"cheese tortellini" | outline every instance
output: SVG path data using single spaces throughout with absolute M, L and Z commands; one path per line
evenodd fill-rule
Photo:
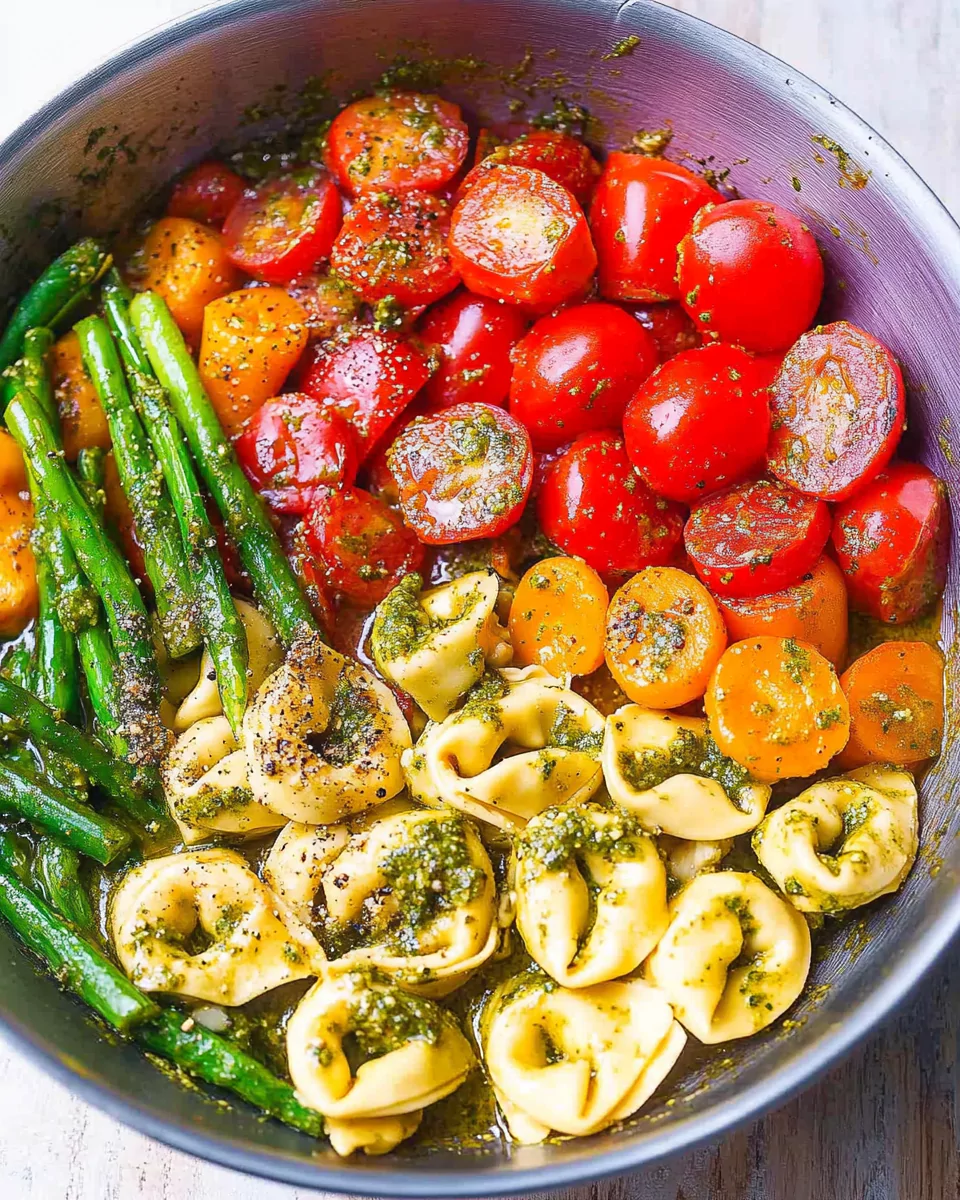
M 486 1065 L 500 1106 L 513 1137 L 521 1143 L 539 1143 L 552 1131 L 573 1135 L 593 1134 L 639 1110 L 671 1069 L 685 1044 L 685 1035 L 662 992 L 638 979 L 602 983 L 575 991 L 560 987 L 534 969 L 507 982 L 489 999 L 481 1020 L 481 1035 Z
M 707 733 L 706 720 L 682 717 L 629 704 L 607 717 L 603 748 L 603 774 L 612 799 L 637 816 L 646 828 L 687 840 L 713 840 L 730 838 L 754 829 L 764 816 L 771 793 L 771 786 L 753 781 L 745 768 L 722 754 Z
M 860 906 L 898 889 L 912 866 L 918 847 L 917 790 L 909 773 L 892 767 L 871 765 L 814 785 L 767 816 L 752 838 L 756 855 L 797 909 L 806 912 L 836 912 Z
M 133 982 L 145 991 L 165 992 L 227 1006 L 238 1006 L 289 981 L 314 977 L 322 965 L 322 953 L 314 937 L 285 908 L 238 854 L 229 850 L 213 849 L 168 855 L 147 861 L 127 872 L 113 897 L 111 909 L 111 933 L 120 963 Z
M 716 869 L 733 847 L 733 839 L 690 841 L 663 834 L 659 837 L 658 842 L 661 851 L 665 858 L 668 878 L 679 884 L 688 883 L 698 875 Z
M 551 809 L 533 818 L 517 839 L 515 853 L 516 925 L 529 952 L 542 969 L 565 987 L 582 989 L 635 971 L 657 942 L 668 925 L 666 873 L 654 840 L 640 828 L 639 823 L 623 811 L 591 804 L 580 807 Z
M 665 993 L 682 1025 L 702 1043 L 711 1044 L 749 1036 L 769 1025 L 795 1001 L 802 990 L 810 967 L 811 945 L 809 929 L 803 916 L 752 873 L 720 871 L 698 876 L 678 893 L 670 905 L 670 926 L 644 966 L 645 977 Z
M 302 638 L 291 647 L 284 664 L 265 680 L 243 718 L 243 739 L 251 788 L 260 803 L 292 820 L 313 824 L 332 824 L 396 795 L 404 785 L 400 756 L 411 744 L 409 729 L 391 691 L 365 668 L 326 646 L 318 633 Z
M 411 696 L 431 720 L 442 721 L 456 706 L 460 698 L 481 679 L 486 665 L 505 667 L 512 659 L 512 646 L 496 615 L 499 581 L 495 571 L 477 571 L 422 593 L 422 578 L 416 574 L 408 574 L 378 606 L 370 638 L 374 659 L 381 674 Z
M 429 806 L 450 805 L 477 819 L 510 831 L 520 830 L 531 817 L 553 805 L 589 799 L 601 784 L 600 750 L 603 734 L 603 718 L 594 707 L 539 666 L 488 672 L 468 696 L 463 707 L 440 723 L 428 725 L 413 749 L 404 755 L 403 763 L 412 797 Z

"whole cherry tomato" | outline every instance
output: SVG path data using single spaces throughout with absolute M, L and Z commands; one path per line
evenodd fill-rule
M 545 474 L 538 499 L 538 515 L 543 532 L 566 553 L 579 556 L 602 575 L 638 571 L 649 565 L 663 565 L 671 561 L 680 541 L 683 528 L 683 510 L 678 505 L 650 491 L 631 465 L 619 433 L 610 430 L 582 434 Z
M 539 170 L 572 193 L 582 208 L 586 209 L 600 173 L 600 167 L 587 146 L 571 134 L 561 131 L 532 129 L 513 141 L 495 146 L 488 151 L 467 174 L 459 190 L 457 200 L 461 199 L 473 184 L 488 171 L 506 165 L 520 166 Z
M 687 168 L 667 160 L 614 150 L 608 155 L 590 209 L 590 224 L 599 263 L 598 279 L 601 295 L 608 299 L 654 301 L 677 299 L 680 293 L 676 278 L 677 245 L 689 231 L 695 214 L 705 205 L 722 201 L 720 194 Z
M 421 341 L 439 351 L 441 363 L 421 393 L 431 408 L 441 408 L 460 403 L 479 402 L 503 406 L 506 402 L 512 370 L 510 352 L 526 330 L 528 322 L 519 309 L 487 297 L 461 292 L 432 307 L 421 320 L 418 331 Z
M 680 353 L 658 368 L 640 387 L 627 407 L 623 423 L 626 448 L 630 459 L 650 488 L 671 499 L 692 503 L 718 489 L 754 474 L 763 464 L 770 424 L 768 392 L 764 386 L 765 374 L 747 352 L 735 346 L 714 344 Z
M 820 302 L 824 279 L 823 263 L 814 236 L 798 216 L 772 203 L 755 200 L 736 200 L 697 212 L 690 233 L 680 241 L 678 279 L 681 302 L 707 337 L 736 343 L 758 352 L 785 350 L 810 326 Z
M 835 509 L 832 539 L 838 561 L 845 575 L 852 608 L 890 623 L 903 623 L 920 615 L 942 594 L 945 584 L 950 520 L 946 485 L 921 464 L 896 461 Z
M 662 302 L 643 305 L 627 304 L 627 309 L 652 336 L 657 346 L 659 362 L 664 362 L 683 351 L 693 349 L 701 344 L 700 334 L 692 320 L 678 302 Z
M 771 410 L 773 430 L 767 457 L 770 472 L 799 490 L 829 500 L 844 500 L 883 469 L 894 453 L 905 423 L 905 393 L 901 372 L 890 351 L 873 336 L 846 321 L 838 321 L 802 335 L 785 357 L 772 387 Z
M 657 364 L 657 350 L 653 338 L 634 318 L 613 304 L 592 303 L 568 307 L 538 320 L 514 349 L 509 409 L 527 427 L 535 449 L 550 449 L 589 431 L 619 427 L 628 401 Z
M 166 211 L 168 216 L 188 218 L 202 223 L 220 226 L 243 195 L 246 187 L 245 181 L 222 162 L 212 160 L 200 163 L 180 178 L 174 186 Z

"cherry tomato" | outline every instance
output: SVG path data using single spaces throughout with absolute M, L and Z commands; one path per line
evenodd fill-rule
M 777 481 L 763 479 L 736 484 L 707 498 L 691 511 L 684 533 L 685 547 L 698 576 L 719 596 L 749 597 L 770 593 L 792 586 L 815 566 L 830 534 L 830 512 L 823 501 L 801 495 Z
M 307 541 L 304 522 L 300 520 L 297 524 L 280 529 L 282 544 L 312 611 L 326 635 L 331 638 L 336 628 L 336 615 L 322 567 L 313 554 Z
M 341 186 L 350 194 L 374 191 L 438 190 L 453 179 L 466 155 L 470 137 L 458 106 L 433 95 L 397 92 L 384 96 L 374 96 L 349 104 L 334 118 L 327 135 L 327 161 Z
M 510 352 L 527 328 L 527 321 L 519 309 L 485 297 L 462 292 L 441 302 L 426 313 L 419 326 L 419 336 L 425 343 L 439 350 L 440 364 L 422 392 L 431 408 L 443 408 L 458 403 L 479 402 L 503 406 L 506 402 L 512 370 Z
M 313 494 L 319 486 L 336 487 L 353 483 L 358 468 L 358 452 L 354 433 L 342 416 L 327 409 L 311 395 L 291 393 L 266 402 L 254 415 L 234 445 L 243 470 L 260 493 L 277 512 L 302 513 L 308 508 Z
M 945 585 L 950 520 L 946 485 L 922 465 L 900 461 L 891 463 L 880 475 L 835 509 L 832 539 L 840 567 L 845 574 L 852 607 L 888 623 L 902 623 L 917 617 L 939 597 Z
M 306 315 L 306 326 L 311 339 L 330 337 L 357 315 L 361 305 L 360 297 L 349 287 L 335 276 L 313 273 L 296 278 L 286 288 L 289 295 L 300 303 Z
M 228 255 L 234 264 L 254 277 L 268 283 L 285 284 L 297 277 L 313 270 L 318 262 L 328 258 L 341 220 L 341 201 L 336 188 L 326 171 L 315 171 L 306 176 L 285 176 L 266 183 L 246 195 L 234 206 L 226 220 L 223 231 Z
M 213 160 L 200 163 L 180 178 L 174 186 L 166 211 L 168 216 L 188 218 L 202 223 L 220 226 L 243 195 L 246 187 L 244 180 L 223 163 Z
M 368 193 L 360 197 L 345 216 L 331 253 L 331 265 L 337 276 L 354 289 L 365 302 L 372 303 L 389 297 L 402 308 L 429 304 L 450 292 L 459 281 L 447 248 L 450 217 L 448 204 L 439 197 L 421 191 L 409 191 L 399 195 L 384 192 Z
M 300 389 L 317 398 L 328 408 L 335 409 L 350 422 L 359 437 L 362 458 L 420 390 L 432 373 L 428 357 L 411 342 L 390 334 L 379 333 L 369 326 L 343 330 L 338 336 L 313 348 L 311 361 L 300 376 Z
M 716 207 L 701 209 L 695 216 L 691 232 L 680 242 L 678 278 L 681 302 L 707 337 L 740 344 L 759 353 L 786 349 L 810 326 L 821 299 L 824 279 L 823 264 L 814 236 L 798 216 L 772 203 L 754 200 L 734 200 Z
M 619 427 L 629 399 L 657 364 L 657 350 L 653 338 L 635 319 L 613 304 L 592 303 L 572 306 L 538 320 L 513 351 L 514 368 L 510 387 L 509 411 L 527 426 L 536 449 L 549 449 L 589 431 Z
M 664 565 L 670 561 L 682 537 L 683 511 L 678 505 L 650 491 L 635 471 L 626 454 L 622 438 L 614 430 L 582 434 L 546 474 L 538 499 L 538 513 L 543 532 L 567 553 L 579 556 L 601 574 L 638 571 L 649 565 Z
M 590 213 L 590 225 L 599 262 L 598 281 L 602 297 L 618 300 L 662 301 L 680 298 L 676 272 L 677 245 L 690 229 L 695 213 L 708 203 L 719 203 L 723 197 L 700 177 L 677 163 L 633 153 L 615 151 L 609 154 L 593 198 Z
M 361 484 L 364 488 L 393 508 L 400 508 L 399 485 L 388 461 L 388 454 L 395 440 L 417 417 L 424 416 L 432 410 L 425 401 L 423 390 L 419 395 L 412 401 L 377 440 L 364 463 Z
M 539 170 L 572 193 L 579 204 L 585 209 L 588 205 L 600 173 L 600 166 L 584 143 L 569 133 L 551 130 L 530 130 L 514 141 L 493 147 L 483 156 L 465 177 L 456 198 L 461 199 L 473 184 L 490 170 L 506 165 L 520 166 Z
M 530 495 L 532 500 L 537 497 L 554 463 L 564 455 L 573 443 L 565 443 L 564 445 L 544 451 L 535 451 L 534 456 L 533 481 Z
M 501 408 L 483 404 L 461 404 L 415 420 L 396 439 L 386 459 L 398 482 L 401 508 L 406 521 L 425 543 L 439 544 L 494 537 L 508 529 L 519 518 L 530 492 L 533 464 L 530 440 L 525 428 Z
M 758 470 L 764 459 L 770 422 L 768 393 L 763 385 L 764 377 L 752 356 L 738 347 L 717 343 L 680 353 L 660 367 L 642 384 L 627 408 L 623 421 L 626 450 L 632 462 L 649 486 L 670 499 L 691 503 Z
M 325 490 L 317 494 L 305 520 L 305 534 L 308 546 L 323 566 L 331 588 L 350 601 L 363 607 L 372 607 L 381 601 L 406 573 L 417 570 L 422 562 L 423 548 L 414 533 L 403 524 L 398 514 L 368 493 L 357 488 L 349 487 L 339 491 Z
M 454 210 L 450 229 L 450 250 L 453 261 L 470 291 L 515 303 L 543 313 L 584 292 L 597 263 L 587 223 L 573 195 L 542 172 L 516 166 L 504 166 L 488 172 L 474 184 Z
M 663 302 L 644 305 L 628 305 L 628 310 L 652 336 L 657 346 L 659 362 L 664 362 L 683 351 L 693 349 L 701 344 L 700 334 L 693 322 L 678 302 Z
M 770 472 L 801 491 L 830 500 L 843 500 L 883 469 L 892 456 L 905 424 L 905 394 L 901 371 L 889 350 L 871 335 L 843 320 L 818 328 L 802 336 L 787 354 L 772 389 L 771 410 L 773 431 L 768 454 Z

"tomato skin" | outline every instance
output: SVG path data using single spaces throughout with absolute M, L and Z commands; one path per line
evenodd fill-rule
M 191 169 L 176 182 L 167 205 L 166 214 L 170 216 L 187 218 L 206 224 L 221 226 L 246 189 L 246 182 L 222 162 L 214 160 L 208 160 Z
M 682 537 L 683 511 L 678 505 L 651 492 L 636 473 L 627 456 L 621 436 L 614 430 L 582 434 L 547 472 L 538 497 L 538 517 L 546 536 L 567 553 L 579 556 L 602 575 L 639 571 L 646 566 L 670 563 Z
M 530 495 L 532 500 L 537 497 L 552 467 L 569 449 L 572 443 L 566 443 L 561 446 L 546 451 L 535 451 L 534 457 L 533 481 Z
M 796 583 L 815 566 L 829 537 L 831 518 L 825 502 L 801 495 L 777 481 L 760 479 L 733 485 L 705 499 L 691 511 L 684 533 L 685 547 L 698 576 L 717 596 L 752 597 L 780 591 Z
M 766 201 L 734 200 L 713 208 L 702 208 L 694 219 L 691 232 L 680 242 L 678 278 L 681 302 L 706 337 L 736 343 L 760 353 L 787 349 L 811 324 L 822 297 L 824 275 L 822 260 L 814 236 L 796 214 Z
M 626 452 L 650 488 L 673 500 L 692 503 L 725 486 L 748 477 L 763 464 L 770 424 L 768 395 L 753 357 L 739 347 L 714 344 L 683 352 L 662 365 L 642 384 L 628 405 L 623 422 Z
M 586 210 L 601 172 L 600 166 L 586 145 L 576 137 L 563 131 L 532 129 L 513 141 L 492 147 L 478 159 L 476 164 L 465 177 L 459 189 L 457 199 L 461 199 L 479 178 L 483 178 L 488 171 L 507 165 L 519 166 L 539 170 L 572 193 L 580 206 Z M 478 138 L 478 157 L 482 146 Z
M 921 464 L 897 461 L 835 509 L 832 540 L 838 562 L 845 575 L 852 608 L 889 623 L 902 623 L 917 617 L 943 593 L 946 577 L 950 519 L 946 485 Z
M 418 333 L 421 340 L 439 350 L 440 364 L 421 394 L 431 408 L 438 409 L 461 403 L 476 402 L 505 406 L 512 370 L 511 351 L 527 329 L 528 323 L 520 309 L 485 297 L 462 291 L 430 309 L 420 322 Z
M 539 319 L 514 349 L 509 409 L 528 428 L 535 449 L 551 449 L 584 433 L 619 426 L 630 398 L 656 365 L 657 351 L 653 338 L 642 326 L 619 307 L 601 302 L 571 306 Z
M 662 363 L 684 351 L 696 348 L 701 344 L 700 334 L 692 320 L 679 303 L 670 301 L 643 305 L 627 304 L 627 310 L 652 336 L 657 346 L 658 361 Z
M 401 192 L 409 190 L 437 191 L 453 179 L 466 156 L 469 144 L 469 133 L 457 105 L 428 94 L 396 92 L 383 96 L 372 96 L 347 105 L 334 119 L 327 134 L 327 162 L 341 187 L 350 195 L 376 191 Z
M 424 542 L 435 545 L 494 537 L 504 532 L 519 519 L 531 489 L 534 459 L 527 430 L 502 408 L 481 404 L 462 404 L 416 419 L 398 435 L 387 455 L 387 462 L 398 483 L 400 504 L 406 521 Z
M 329 257 L 342 215 L 340 196 L 326 171 L 317 170 L 307 179 L 289 176 L 270 181 L 243 196 L 230 211 L 223 228 L 228 256 L 235 265 L 255 278 L 268 283 L 282 285 L 313 270 L 318 262 Z
M 338 491 L 326 490 L 317 493 L 305 519 L 304 532 L 308 546 L 323 567 L 330 587 L 351 602 L 364 607 L 372 607 L 379 603 L 407 572 L 418 570 L 423 558 L 423 548 L 414 533 L 405 527 L 397 514 L 370 494 L 355 487 L 349 487 Z
M 773 431 L 768 452 L 769 471 L 799 490 L 829 500 L 844 500 L 879 473 L 892 458 L 905 424 L 905 391 L 901 371 L 890 351 L 873 336 L 847 322 L 839 321 L 804 333 L 786 355 L 772 388 L 771 410 Z
M 723 197 L 698 176 L 678 163 L 615 150 L 608 155 L 590 208 L 590 226 L 599 262 L 598 278 L 601 296 L 613 300 L 665 301 L 679 299 L 680 291 L 676 278 L 677 245 L 689 231 L 695 214 L 706 204 L 719 204 Z
M 450 249 L 453 262 L 469 291 L 521 305 L 533 312 L 545 312 L 585 292 L 596 266 L 596 256 L 586 221 L 573 195 L 542 172 L 510 165 L 485 173 L 455 207 L 451 221 Z

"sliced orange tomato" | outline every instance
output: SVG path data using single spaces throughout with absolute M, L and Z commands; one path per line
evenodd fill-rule
M 30 542 L 33 519 L 32 504 L 15 493 L 0 494 L 0 637 L 11 638 L 19 635 L 37 614 L 38 604 L 36 565 Z
M 27 488 L 27 482 L 26 471 L 22 453 L 16 441 L 8 432 L 0 430 L 0 494 L 11 494 L 20 492 Z
M 603 625 L 608 599 L 607 591 L 599 575 L 581 559 L 559 556 L 538 562 L 525 573 L 517 587 L 509 617 L 509 630 L 516 662 L 522 665 L 539 664 L 558 677 L 588 675 L 603 663 Z
M 50 364 L 55 400 L 59 415 L 65 458 L 73 463 L 82 449 L 110 447 L 111 441 L 106 416 L 101 406 L 96 392 L 83 364 L 79 340 L 76 334 L 71 330 L 56 342 L 50 352 Z

